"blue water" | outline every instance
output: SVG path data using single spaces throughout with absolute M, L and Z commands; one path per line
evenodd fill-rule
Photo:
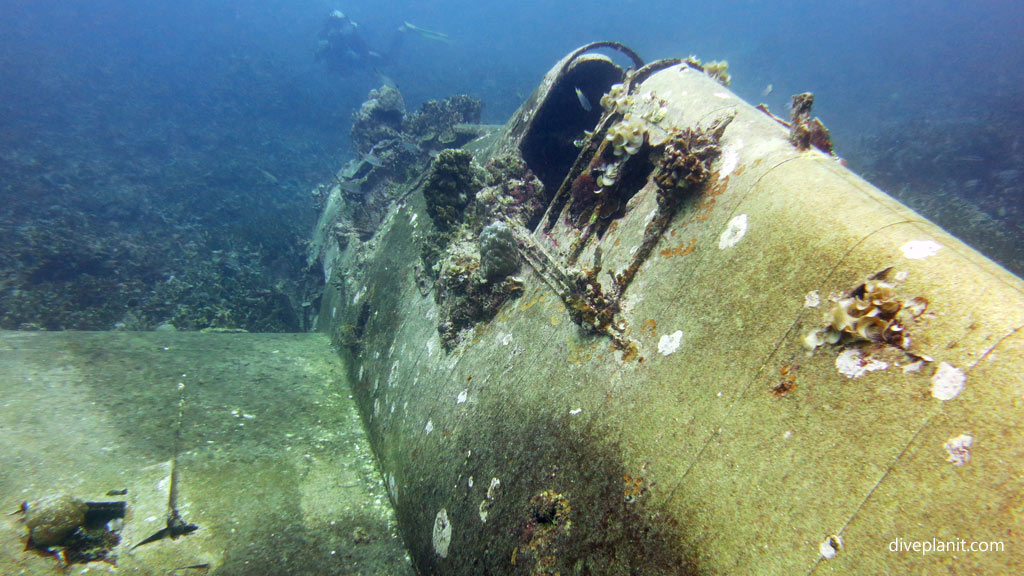
M 4 125 L 33 118 L 69 129 L 92 114 L 109 115 L 109 123 L 131 130 L 135 121 L 178 123 L 181 130 L 213 121 L 212 132 L 246 131 L 246 126 L 221 127 L 220 123 L 269 120 L 282 123 L 283 139 L 298 131 L 324 146 L 346 146 L 343 131 L 349 112 L 377 82 L 371 73 L 332 78 L 312 58 L 321 21 L 331 9 L 341 9 L 361 25 L 366 41 L 383 49 L 394 28 L 406 21 L 450 34 L 451 46 L 411 37 L 405 44 L 403 58 L 382 68 L 397 82 L 411 105 L 463 91 L 484 100 L 487 121 L 502 123 L 556 60 L 574 47 L 596 39 L 617 39 L 635 48 L 646 59 L 695 54 L 705 59 L 729 59 L 737 93 L 755 101 L 768 83 L 775 87 L 767 102 L 781 108 L 789 94 L 810 90 L 818 95 L 818 111 L 840 138 L 894 116 L 923 118 L 940 110 L 954 112 L 1018 99 L 1024 86 L 1024 7 L 1008 1 L 965 1 L 856 2 L 841 6 L 796 1 L 696 2 L 628 0 L 612 3 L 573 1 L 484 2 L 465 0 L 421 2 L 386 0 L 337 2 L 269 0 L 187 0 L 176 2 L 89 0 L 0 2 L 0 48 Z M 121 108 L 130 99 L 138 108 Z
M 0 242 L 30 244 L 34 233 L 52 241 L 55 225 L 104 244 L 98 228 L 109 226 L 136 244 L 126 249 L 145 253 L 147 243 L 173 242 L 202 254 L 237 253 L 244 270 L 245 254 L 262 253 L 259 265 L 288 277 L 301 267 L 293 262 L 316 213 L 307 205 L 310 188 L 330 177 L 351 154 L 348 133 L 351 113 L 386 74 L 401 90 L 411 111 L 427 100 L 464 92 L 484 102 L 484 122 L 504 123 L 550 67 L 569 50 L 592 40 L 611 39 L 630 45 L 647 60 L 693 54 L 705 60 L 729 60 L 736 93 L 754 102 L 765 101 L 782 116 L 790 94 L 811 90 L 817 97 L 815 111 L 832 131 L 837 150 L 858 171 L 952 229 L 962 218 L 948 207 L 966 202 L 984 224 L 957 232 L 1019 273 L 1024 267 L 1019 246 L 1024 235 L 1024 190 L 1020 178 L 1024 165 L 1024 6 L 1017 2 L 932 0 L 832 3 L 786 0 L 702 3 L 661 0 L 582 1 L 352 0 L 347 2 L 279 0 L 0 0 Z M 450 35 L 450 44 L 407 34 L 395 57 L 337 74 L 314 60 L 318 33 L 326 13 L 343 9 L 372 48 L 384 52 L 403 20 Z M 0 254 L 2 290 L 24 289 L 24 274 L 9 272 L 19 266 L 41 266 L 47 255 Z M 124 273 L 167 278 L 176 274 L 172 266 Z M 124 242 L 95 249 L 100 259 L 125 251 Z M 177 221 L 178 237 L 168 238 L 161 225 Z

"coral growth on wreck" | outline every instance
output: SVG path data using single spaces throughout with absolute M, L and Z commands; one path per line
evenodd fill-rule
M 480 234 L 478 240 L 482 273 L 485 280 L 490 281 L 501 279 L 516 273 L 520 265 L 520 257 L 515 238 L 509 226 L 503 222 L 496 221 L 484 228 Z
M 455 148 L 465 144 L 465 137 L 458 129 L 460 125 L 468 123 L 480 123 L 482 106 L 480 101 L 465 95 L 456 95 L 443 100 L 432 100 L 423 104 L 419 111 L 405 119 L 402 128 L 404 134 L 419 147 L 435 149 L 442 148 Z
M 704 184 L 711 176 L 711 164 L 720 154 L 721 150 L 718 144 L 721 133 L 719 126 L 714 126 L 709 129 L 679 129 L 671 131 L 657 164 L 654 179 L 662 191 L 671 191 L 681 189 L 689 189 Z
M 436 227 L 441 230 L 451 230 L 461 219 L 463 212 L 479 186 L 479 182 L 472 167 L 472 153 L 459 149 L 444 149 L 432 163 L 423 191 L 428 213 Z
M 438 155 L 423 187 L 428 212 L 435 227 L 423 236 L 421 255 L 423 267 L 435 280 L 435 300 L 440 305 L 441 315 L 438 330 L 444 349 L 450 350 L 460 343 L 477 323 L 489 321 L 507 301 L 522 294 L 522 282 L 513 276 L 520 266 L 519 248 L 511 227 L 535 223 L 542 209 L 543 185 L 517 156 L 497 156 L 482 169 L 472 162 L 472 153 L 462 150 L 444 150 Z
M 409 193 L 404 185 L 423 173 L 431 160 L 431 156 L 444 148 L 457 148 L 477 134 L 463 122 L 479 122 L 480 102 L 464 95 L 457 95 L 441 101 L 429 101 L 413 114 L 406 114 L 404 100 L 396 88 L 385 86 L 369 92 L 368 98 L 353 116 L 352 140 L 359 154 L 337 173 L 331 186 L 322 186 L 316 197 L 320 207 L 326 206 L 332 194 L 342 201 L 332 235 L 339 249 L 344 251 L 353 237 L 366 243 L 375 235 L 387 211 L 396 197 Z M 441 249 L 447 241 L 440 241 Z
M 731 76 L 728 71 L 728 62 L 723 60 L 724 61 L 715 61 L 709 62 L 703 66 L 705 73 L 723 86 L 727 87 L 731 85 Z
M 460 242 L 452 245 L 444 252 L 445 258 L 438 265 L 440 269 L 435 287 L 435 300 L 440 306 L 442 319 L 437 328 L 443 347 L 449 351 L 459 344 L 477 323 L 491 320 L 506 301 L 520 295 L 523 289 L 521 281 L 511 276 L 495 278 L 490 282 L 485 281 L 479 257 L 470 243 Z
M 399 138 L 402 130 L 402 123 L 406 112 L 404 98 L 398 90 L 390 86 L 383 86 L 370 92 L 366 100 L 352 116 L 351 140 L 360 154 L 368 154 L 377 143 L 386 140 Z
M 731 76 L 728 72 L 728 61 L 713 61 L 705 63 L 695 56 L 691 55 L 683 61 L 692 68 L 703 72 L 723 86 L 728 87 L 731 83 Z
M 615 113 L 625 111 L 630 105 L 631 101 L 628 91 L 623 83 L 618 83 L 611 86 L 608 92 L 602 96 L 600 102 L 604 110 L 609 113 Z
M 911 346 L 906 325 L 921 317 L 928 307 L 928 301 L 921 297 L 905 300 L 898 295 L 893 284 L 884 280 L 890 269 L 886 269 L 870 278 L 842 296 L 833 299 L 833 305 L 824 314 L 824 326 L 807 334 L 804 338 L 804 345 L 811 350 L 826 343 L 836 344 L 843 340 L 879 343 L 906 350 Z
M 646 128 L 640 118 L 627 113 L 620 121 L 614 124 L 609 128 L 605 137 L 612 147 L 614 156 L 618 157 L 635 155 L 643 145 L 646 133 Z
M 471 228 L 495 219 L 532 227 L 540 217 L 544 208 L 545 189 L 543 184 L 518 156 L 510 155 L 502 155 L 490 160 L 484 168 L 484 181 L 486 185 L 477 192 L 475 201 L 468 209 Z
M 734 116 L 730 114 L 718 118 L 708 125 L 683 129 L 662 127 L 658 124 L 667 116 L 668 103 L 651 92 L 633 95 L 625 84 L 615 84 L 602 98 L 607 128 L 585 166 L 556 197 L 565 197 L 567 201 L 560 213 L 581 231 L 569 247 L 567 261 L 573 266 L 591 238 L 602 236 L 613 220 L 623 215 L 632 196 L 651 179 L 657 186 L 657 209 L 646 225 L 642 244 L 635 250 L 628 266 L 612 275 L 611 286 L 601 286 L 600 250 L 595 250 L 593 267 L 555 273 L 556 266 L 538 249 L 529 250 L 536 258 L 527 257 L 548 283 L 557 289 L 574 322 L 589 331 L 608 335 L 626 359 L 637 355 L 635 343 L 625 336 L 629 328 L 620 316 L 622 298 L 637 272 L 653 251 L 685 197 L 703 187 L 712 176 L 712 164 L 720 154 L 719 142 Z
M 566 496 L 552 490 L 546 490 L 532 496 L 529 502 L 529 513 L 519 530 L 520 542 L 517 555 L 522 554 L 522 563 L 530 568 L 528 573 L 532 576 L 556 576 L 561 573 L 558 568 L 560 562 L 559 553 L 571 534 L 572 527 L 570 502 Z
M 813 147 L 828 155 L 834 155 L 833 146 L 829 131 L 818 117 L 810 117 L 814 99 L 813 93 L 803 93 L 792 96 L 790 128 L 790 139 L 798 150 L 807 150 Z
M 671 131 L 669 138 L 657 159 L 657 165 L 652 178 L 658 185 L 656 212 L 646 225 L 642 242 L 628 267 L 615 276 L 615 287 L 616 299 L 621 299 L 636 273 L 653 251 L 658 241 L 665 232 L 685 196 L 705 186 L 712 174 L 711 166 L 721 153 L 719 142 L 734 116 L 728 115 L 717 119 L 705 127 L 678 129 Z
M 897 317 L 904 303 L 897 297 L 891 284 L 878 280 L 870 280 L 860 286 L 847 297 L 836 302 L 829 312 L 829 328 L 835 332 L 847 334 L 855 338 L 875 342 L 883 342 L 904 348 L 908 342 L 902 324 L 898 321 Z

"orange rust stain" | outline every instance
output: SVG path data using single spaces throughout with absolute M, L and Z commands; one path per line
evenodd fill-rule
M 538 303 L 543 301 L 546 298 L 542 295 L 534 298 L 520 307 L 520 310 L 525 312 L 531 308 Z
M 710 218 L 710 213 L 714 206 L 718 197 L 728 188 L 728 176 L 709 189 L 707 193 L 696 208 L 700 213 L 696 216 L 698 221 L 703 222 Z
M 656 333 L 656 320 L 652 318 L 646 321 L 641 327 L 640 331 L 642 335 L 649 337 L 653 337 Z
M 795 372 L 800 366 L 794 362 L 783 366 L 780 368 L 780 374 L 783 378 L 774 385 L 771 390 L 772 395 L 778 398 L 782 397 L 794 391 L 797 387 L 797 378 Z
M 692 252 L 695 249 L 696 237 L 690 238 L 689 243 L 685 242 L 674 248 L 670 248 L 659 251 L 659 252 L 663 257 L 668 258 L 675 256 L 679 256 L 686 255 Z
M 746 167 L 745 165 L 741 165 L 732 171 L 732 174 L 739 175 L 743 174 L 744 170 L 745 171 Z
M 717 196 L 724 192 L 727 189 L 730 176 L 725 177 L 720 179 L 711 187 L 710 186 L 709 194 L 713 196 Z
M 580 365 L 590 360 L 595 356 L 590 346 L 577 346 L 570 344 L 568 347 L 568 352 L 566 361 L 574 365 Z

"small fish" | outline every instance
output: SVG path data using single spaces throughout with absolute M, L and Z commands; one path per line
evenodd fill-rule
M 410 31 L 426 39 L 441 42 L 450 45 L 451 41 L 448 35 L 444 33 L 423 28 L 412 24 L 407 21 L 398 29 L 402 31 Z
M 763 97 L 765 97 L 769 95 L 773 92 L 773 85 L 770 83 L 762 90 L 761 95 Z
M 589 112 L 592 110 L 592 106 L 590 102 L 586 96 L 579 87 L 575 87 L 575 92 L 579 102 L 584 111 Z
M 275 185 L 279 182 L 278 178 L 269 172 L 261 168 L 257 167 L 257 170 L 268 180 Z

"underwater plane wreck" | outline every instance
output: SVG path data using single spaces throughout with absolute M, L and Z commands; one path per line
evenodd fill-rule
M 325 279 L 313 334 L 0 332 L 0 429 L 9 440 L 0 447 L 0 499 L 10 508 L 0 522 L 0 572 L 33 576 L 99 570 L 154 576 L 297 574 L 459 575 L 1013 574 L 1024 562 L 1024 282 L 845 168 L 807 94 L 794 95 L 790 117 L 781 119 L 731 93 L 725 63 L 672 59 L 648 63 L 618 42 L 583 46 L 559 61 L 505 126 L 480 125 L 480 103 L 459 95 L 407 114 L 394 86 L 377 89 L 354 115 L 352 136 L 359 156 L 313 192 L 321 213 L 310 244 L 309 267 Z
M 826 129 L 810 112 L 811 95 L 795 96 L 792 116 L 784 121 L 730 93 L 724 65 L 687 59 L 646 63 L 623 45 L 605 42 L 582 47 L 558 62 L 508 123 L 436 156 L 431 167 L 382 210 L 372 232 L 352 237 L 339 185 L 331 189 L 317 232 L 313 259 L 327 275 L 318 326 L 337 343 L 413 563 L 420 574 L 846 574 L 923 572 L 1004 573 L 1021 564 L 1024 443 L 1024 282 L 851 172 L 833 154 Z M 971 552 L 969 540 L 1005 543 L 1004 552 Z M 905 551 L 914 541 L 945 549 L 930 555 Z M 626 55 L 626 71 L 596 48 Z

